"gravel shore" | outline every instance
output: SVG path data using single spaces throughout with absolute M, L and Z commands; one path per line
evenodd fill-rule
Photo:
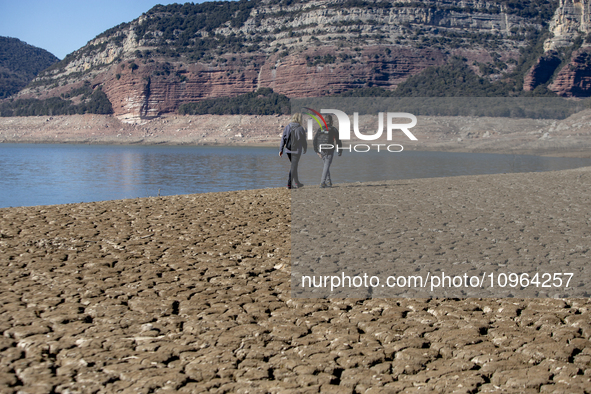
M 379 393 L 450 392 L 581 393 L 591 392 L 591 302 L 587 299 L 527 299 L 505 298 L 429 299 L 403 298 L 381 299 L 326 299 L 292 298 L 290 283 L 290 193 L 284 188 L 59 205 L 0 209 L 0 332 L 0 393 L 111 393 L 290 392 Z M 517 220 L 525 230 L 536 229 L 543 235 L 547 224 L 557 225 L 563 233 L 539 242 L 527 235 L 520 241 L 535 247 L 575 237 L 588 240 L 591 169 L 534 174 L 536 187 L 521 186 L 517 204 L 513 194 L 498 193 L 492 202 L 483 190 L 494 189 L 499 182 L 521 184 L 525 174 L 515 174 L 446 178 L 449 190 L 461 191 L 469 203 L 458 200 L 460 195 L 447 190 L 437 198 L 438 209 L 445 211 L 447 227 L 465 234 L 464 243 L 481 243 L 486 236 L 472 220 L 491 214 L 491 204 L 504 210 L 494 217 L 495 224 L 512 228 Z M 417 221 L 421 206 L 401 217 L 398 225 L 412 232 L 427 225 Z M 437 191 L 429 180 L 410 180 L 403 182 L 417 194 L 427 196 Z M 421 253 L 433 253 L 451 246 L 444 233 Z M 563 252 L 587 259 L 588 243 L 568 246 Z M 541 188 L 547 188 L 548 200 L 539 209 L 532 206 Z M 572 221 L 543 211 L 558 205 Z M 427 207 L 434 199 L 415 199 Z M 472 248 L 475 259 L 481 248 Z
M 283 115 L 206 115 L 184 116 L 168 114 L 152 119 L 138 119 L 131 123 L 127 120 L 107 115 L 40 116 L 0 118 L 0 143 L 64 143 L 87 144 L 139 144 L 154 145 L 159 144 L 182 145 L 249 145 L 278 147 L 281 134 L 290 117 Z M 419 141 L 411 141 L 400 133 L 393 142 L 403 144 L 405 150 L 471 152 L 544 155 L 570 157 L 591 157 L 591 110 L 584 110 L 562 120 L 478 117 L 468 116 L 418 116 L 417 126 L 412 129 Z M 375 132 L 375 117 L 362 115 L 360 119 L 360 129 Z M 353 144 L 368 142 L 355 139 L 349 141 Z M 384 138 L 371 142 L 376 143 L 388 142 Z

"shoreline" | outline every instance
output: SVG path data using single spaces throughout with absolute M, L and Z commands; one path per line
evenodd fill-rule
M 0 118 L 0 143 L 58 143 L 122 145 L 232 146 L 247 146 L 278 147 L 283 127 L 289 122 L 289 116 L 223 115 L 167 115 L 134 123 L 127 123 L 113 116 L 105 115 L 72 115 L 55 117 L 47 116 Z M 412 129 L 419 141 L 402 140 L 392 141 L 402 144 L 406 150 L 514 154 L 529 154 L 541 156 L 576 157 L 591 158 L 591 110 L 584 110 L 563 120 L 499 118 L 448 117 L 418 116 L 418 126 Z M 360 116 L 360 127 L 369 130 L 373 130 L 372 119 Z M 353 139 L 350 144 L 365 143 L 369 142 Z M 387 142 L 380 139 L 370 143 Z
M 555 148 L 557 147 L 537 148 L 530 148 L 526 147 L 514 149 L 508 151 L 498 148 L 474 148 L 458 146 L 421 146 L 420 148 L 404 149 L 419 152 L 479 153 L 486 154 L 513 155 L 522 155 L 548 157 L 577 158 L 591 158 L 591 141 L 589 141 L 589 147 L 582 148 L 579 146 Z M 43 140 L 21 140 L 17 141 L 0 141 L 0 144 L 4 144 L 61 145 L 94 145 L 117 146 L 179 146 L 188 147 L 192 146 L 199 147 L 229 147 L 278 148 L 279 140 L 275 143 L 251 143 L 247 142 L 230 144 L 221 142 L 220 143 L 202 142 L 183 142 L 165 141 L 161 142 L 127 141 L 101 141 L 95 140 L 91 141 L 85 140 L 76 141 L 68 140 L 61 141 Z

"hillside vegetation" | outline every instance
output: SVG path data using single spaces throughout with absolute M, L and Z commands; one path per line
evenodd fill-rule
M 38 99 L 26 99 L 6 100 L 0 104 L 0 116 L 4 117 L 15 116 L 33 116 L 46 115 L 50 116 L 59 115 L 69 115 L 90 113 L 93 114 L 113 114 L 112 105 L 105 94 L 100 87 L 93 89 L 86 83 L 84 86 L 60 97 L 55 97 L 42 100 Z M 76 104 L 69 97 L 76 97 L 80 103 Z
M 364 97 L 369 96 L 398 97 L 556 97 L 583 97 L 590 93 L 572 83 L 576 79 L 558 73 L 569 68 L 573 58 L 584 59 L 579 52 L 589 40 L 581 36 L 553 51 L 548 70 L 539 65 L 546 45 L 556 31 L 550 22 L 554 15 L 571 15 L 558 0 L 424 1 L 348 0 L 241 0 L 163 5 L 157 5 L 133 21 L 111 28 L 42 73 L 20 93 L 19 99 L 33 100 L 41 96 L 59 98 L 38 102 L 14 100 L 3 113 L 12 114 L 45 111 L 107 111 L 107 105 L 89 105 L 93 100 L 90 96 L 80 97 L 71 93 L 88 82 L 97 96 L 110 101 L 113 114 L 142 119 L 172 112 L 183 114 L 284 114 L 288 98 L 324 96 Z M 577 72 L 585 78 L 585 70 Z
M 0 36 L 0 99 L 8 97 L 16 93 L 23 88 L 41 71 L 59 61 L 59 59 L 47 51 L 27 44 L 15 38 L 5 37 Z
M 290 104 L 289 100 L 286 96 L 275 93 L 269 88 L 261 88 L 254 92 L 241 95 L 231 98 L 225 98 L 209 99 L 194 103 L 186 103 L 181 105 L 178 112 L 183 115 L 201 115 L 205 114 L 226 115 L 242 114 L 243 115 L 261 115 L 284 114 L 289 114 L 290 110 Z

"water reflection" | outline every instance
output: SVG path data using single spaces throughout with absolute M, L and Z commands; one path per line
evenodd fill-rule
M 285 186 L 289 163 L 286 158 L 278 158 L 276 148 L 147 146 L 54 145 L 0 144 L 0 207 L 57 204 L 152 196 L 198 193 Z M 557 170 L 591 165 L 591 159 L 556 158 L 529 156 L 405 151 L 401 153 L 344 153 L 342 157 L 336 157 L 330 169 L 334 183 L 479 174 Z M 312 152 L 308 152 L 300 162 L 300 179 L 306 184 L 318 184 L 323 162 Z

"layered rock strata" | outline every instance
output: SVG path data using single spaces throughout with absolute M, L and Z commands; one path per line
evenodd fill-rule
M 559 6 L 549 25 L 549 30 L 553 33 L 553 37 L 547 40 L 544 45 L 546 51 L 565 47 L 571 45 L 576 38 L 581 34 L 586 34 L 591 32 L 591 17 L 590 19 L 591 3 L 589 0 L 559 0 Z
M 547 88 L 562 97 L 587 97 L 591 95 L 591 62 L 588 57 L 591 49 L 587 34 L 591 33 L 591 2 L 587 0 L 560 0 L 559 7 L 549 25 L 550 32 L 554 35 L 544 43 L 545 52 L 527 74 L 524 80 L 524 91 L 532 90 L 537 86 L 547 83 L 553 77 Z M 562 63 L 565 65 L 556 73 L 556 68 Z
M 549 88 L 561 96 L 570 97 L 587 97 L 591 95 L 591 47 L 586 47 L 573 52 L 570 62 L 564 67 L 560 71 L 552 83 Z
M 529 70 L 524 79 L 523 89 L 526 91 L 533 91 L 538 86 L 547 83 L 552 77 L 557 68 L 562 61 L 558 53 L 554 51 L 549 51 L 539 58 L 534 66 Z
M 266 1 L 257 2 L 241 25 L 230 21 L 209 30 L 202 29 L 187 37 L 182 46 L 177 43 L 183 39 L 181 30 L 170 33 L 157 21 L 174 17 L 166 7 L 157 7 L 133 22 L 105 33 L 71 55 L 21 93 L 21 97 L 50 97 L 64 93 L 86 81 L 101 87 L 112 103 L 115 115 L 138 119 L 175 111 L 181 103 L 201 100 L 205 98 L 233 96 L 267 86 L 290 97 L 309 97 L 343 92 L 354 88 L 376 86 L 392 90 L 401 82 L 430 66 L 441 65 L 451 56 L 460 55 L 469 63 L 494 61 L 491 53 L 505 61 L 518 58 L 521 45 L 520 32 L 542 29 L 538 21 L 511 13 L 495 2 L 466 1 L 458 2 L 432 1 L 428 7 L 408 1 L 391 4 L 377 1 L 374 6 L 344 6 L 333 0 L 324 0 L 311 3 L 295 3 L 286 7 Z M 194 49 L 212 42 L 227 43 L 228 47 L 206 47 Z M 190 18 L 180 13 L 177 18 Z

